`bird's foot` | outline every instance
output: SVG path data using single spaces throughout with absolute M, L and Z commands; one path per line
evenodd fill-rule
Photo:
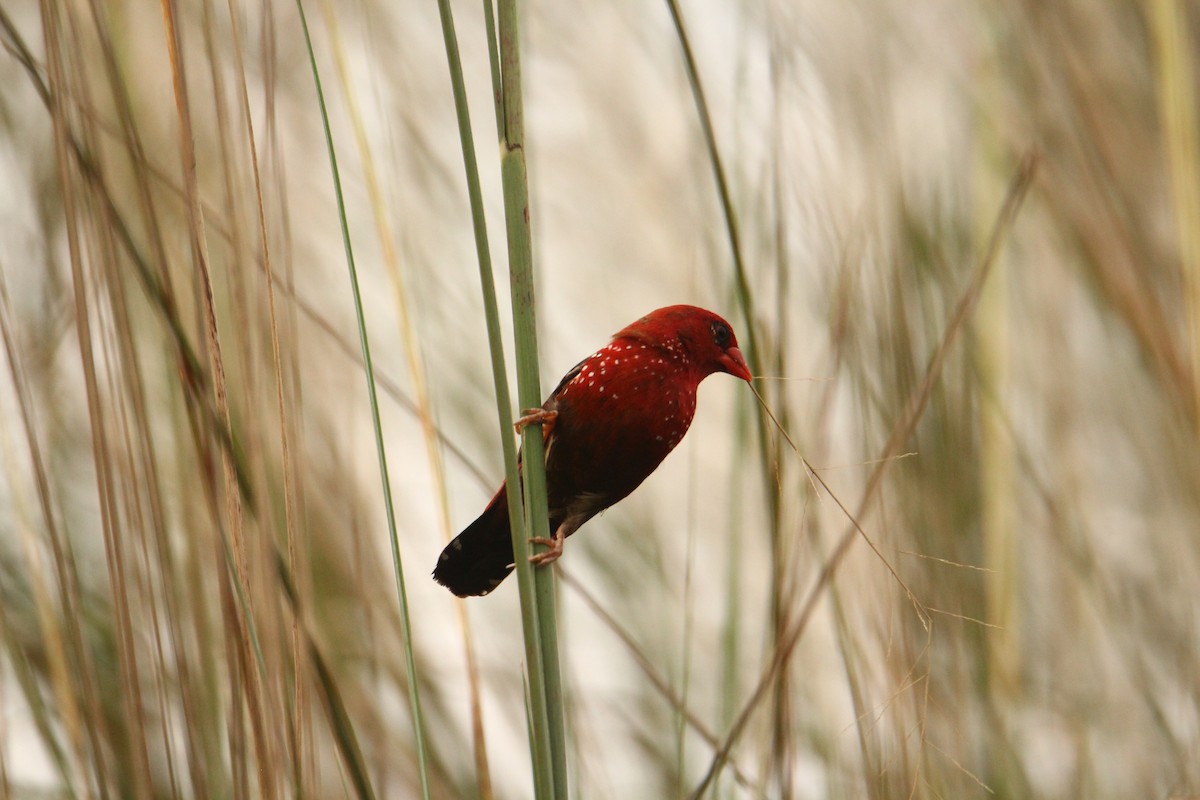
M 536 566 L 542 566 L 552 563 L 560 558 L 563 553 L 564 538 L 560 529 L 553 537 L 531 537 L 528 541 L 532 544 L 540 544 L 546 546 L 547 550 L 529 556 L 529 561 Z
M 548 438 L 558 415 L 558 411 L 549 411 L 542 408 L 525 409 L 520 417 L 514 423 L 514 428 L 518 436 L 528 425 L 543 425 L 543 439 Z

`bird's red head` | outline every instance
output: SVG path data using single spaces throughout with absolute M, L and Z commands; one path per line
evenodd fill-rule
M 616 334 L 615 339 L 630 338 L 657 347 L 681 349 L 688 362 L 700 373 L 701 378 L 715 372 L 725 372 L 748 382 L 753 378 L 742 354 L 731 326 L 720 316 L 704 309 L 688 305 L 675 305 L 658 309 L 641 318 Z

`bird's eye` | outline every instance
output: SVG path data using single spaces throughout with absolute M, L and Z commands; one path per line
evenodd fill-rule
M 732 333 L 728 326 L 719 322 L 712 322 L 711 329 L 714 341 L 718 348 L 725 349 L 729 344 L 732 337 Z

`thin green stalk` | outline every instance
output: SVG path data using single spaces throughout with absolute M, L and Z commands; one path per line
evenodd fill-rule
M 524 529 L 524 519 L 520 511 L 519 480 L 517 450 L 510 431 L 513 419 L 513 409 L 504 355 L 501 328 L 478 168 L 456 34 L 449 0 L 438 0 L 439 9 L 456 111 L 475 240 L 485 312 L 485 324 L 489 341 L 494 384 L 496 389 L 498 420 L 508 485 L 507 489 L 510 511 L 516 509 L 513 520 L 514 528 Z
M 716 141 L 712 118 L 700 78 L 697 65 L 678 5 L 677 0 L 665 0 L 680 43 L 687 75 L 704 137 L 706 148 L 715 178 L 733 258 L 737 295 L 746 318 L 746 328 L 743 336 L 745 355 L 752 373 L 758 375 L 761 357 L 755 332 L 753 300 L 742 251 L 740 231 L 726 172 Z
M 666 0 L 681 48 L 684 63 L 710 163 L 712 168 L 725 223 L 733 261 L 736 296 L 746 321 L 743 338 L 745 355 L 752 374 L 760 375 L 761 365 L 768 360 L 767 355 L 760 347 L 755 324 L 756 314 L 741 242 L 740 228 L 724 163 L 718 147 L 710 110 L 700 78 L 696 61 L 677 0 Z M 756 427 L 764 462 L 765 474 L 771 474 L 778 461 L 778 447 L 765 420 L 758 414 Z M 771 521 L 772 553 L 778 554 L 780 536 L 779 523 L 781 507 L 778 494 L 770 491 L 767 495 Z M 779 617 L 779 609 L 774 609 L 773 616 Z M 777 597 L 779 592 L 773 589 L 772 596 Z
M 734 206 L 728 176 L 717 143 L 712 117 L 700 77 L 696 61 L 677 0 L 666 0 L 681 48 L 684 63 L 713 173 L 724 218 L 733 261 L 736 295 L 746 320 L 744 337 L 747 361 L 753 375 L 759 375 L 761 365 L 770 361 L 769 355 L 761 349 L 756 333 L 754 304 L 744 258 L 739 224 Z M 787 613 L 783 596 L 784 572 L 787 568 L 782 552 L 784 531 L 781 524 L 782 502 L 778 491 L 770 491 L 765 494 L 769 511 L 770 575 L 770 625 L 776 647 L 783 636 Z M 768 485 L 773 485 L 769 477 L 778 472 L 780 446 L 760 413 L 756 418 L 756 430 L 762 457 L 762 469 Z M 784 741 L 791 725 L 784 715 L 789 705 L 787 675 L 783 672 L 774 688 L 776 696 L 772 708 L 775 715 L 772 726 L 778 753 L 778 743 Z
M 328 154 L 355 310 L 369 398 L 384 502 L 391 546 L 406 665 L 409 698 L 413 725 L 419 777 L 423 798 L 430 799 L 426 746 L 414 654 L 412 631 L 393 503 L 373 365 L 366 328 L 363 305 L 348 227 L 347 216 L 328 113 L 309 29 L 301 0 L 296 0 L 313 76 Z M 363 785 L 369 791 L 370 787 L 364 780 Z
M 538 689 L 530 692 L 530 738 L 536 793 L 538 797 L 548 797 L 552 786 L 551 773 L 549 727 L 546 716 L 541 636 L 537 624 L 538 614 L 528 566 L 527 529 L 521 492 L 522 485 L 516 447 L 510 428 L 513 418 L 513 406 L 508 380 L 496 293 L 468 104 L 453 19 L 448 0 L 439 0 L 439 9 L 458 123 L 476 244 L 496 399 L 499 429 L 506 472 L 506 490 L 522 614 L 523 635 L 530 684 Z M 498 75 L 495 49 L 489 44 L 489 51 L 493 61 L 493 79 Z M 494 83 L 494 90 L 498 94 L 501 87 Z
M 493 104 L 498 136 L 502 135 L 504 128 L 504 116 L 502 86 L 496 27 L 495 12 L 493 0 L 483 0 L 485 28 L 488 44 L 489 60 L 493 91 Z
M 501 168 L 504 190 L 519 399 L 522 408 L 537 408 L 542 401 L 536 333 L 536 319 L 521 86 L 518 20 L 515 0 L 498 1 L 498 34 L 504 122 L 501 140 Z M 567 798 L 565 731 L 557 637 L 554 576 L 550 569 L 533 569 L 528 562 L 525 543 L 514 539 L 514 550 L 521 593 L 528 593 L 532 581 L 541 653 L 541 686 L 531 665 L 532 694 L 536 713 L 539 693 L 545 706 L 546 729 L 537 739 L 549 738 L 549 762 L 541 761 L 537 777 L 540 788 L 545 785 L 545 767 L 550 767 L 552 794 L 540 796 Z M 545 486 L 543 432 L 540 426 L 527 426 L 523 433 L 525 509 L 530 532 L 536 537 L 549 538 Z

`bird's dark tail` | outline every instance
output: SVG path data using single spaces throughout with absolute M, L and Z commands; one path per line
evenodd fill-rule
M 514 559 L 505 486 L 502 485 L 499 491 L 479 517 L 444 548 L 433 574 L 434 579 L 459 597 L 484 595 L 489 593 L 512 571 Z

